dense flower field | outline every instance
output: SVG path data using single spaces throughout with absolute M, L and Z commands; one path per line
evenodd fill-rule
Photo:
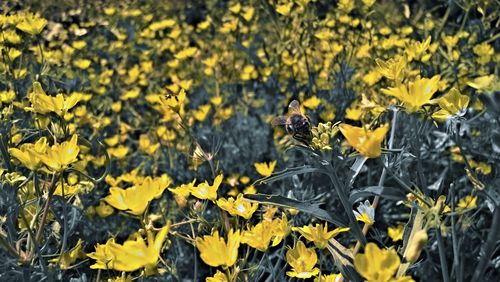
M 500 3 L 494 0 L 418 1 L 344 0 L 69 1 L 6 1 L 0 2 L 0 281 L 300 281 L 498 281 L 500 277 L 500 78 Z

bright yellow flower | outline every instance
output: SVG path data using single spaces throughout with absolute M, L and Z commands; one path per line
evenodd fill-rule
M 128 272 L 135 271 L 144 267 L 148 269 L 154 268 L 157 264 L 162 246 L 170 228 L 170 224 L 168 224 L 158 231 L 154 237 L 152 230 L 147 230 L 147 245 L 142 236 L 137 234 L 135 240 L 127 240 L 122 245 L 115 243 L 114 238 L 108 240 L 106 244 L 99 244 L 95 247 L 96 251 L 87 255 L 97 262 L 89 267 L 93 269 L 107 269 Z
M 436 91 L 438 90 L 440 77 L 439 75 L 436 75 L 431 78 L 423 78 L 417 77 L 414 82 L 410 82 L 406 85 L 402 84 L 397 87 L 393 87 L 385 89 L 382 89 L 382 93 L 398 98 L 402 102 L 403 102 L 406 108 L 410 112 L 415 112 L 421 109 L 422 106 L 428 103 Z
M 403 239 L 404 227 L 404 225 L 399 224 L 398 226 L 394 227 L 388 227 L 388 236 L 393 240 L 391 241 L 395 242 L 399 241 Z
M 20 149 L 14 148 L 10 148 L 8 151 L 11 155 L 17 159 L 26 167 L 31 170 L 35 170 L 40 166 L 41 161 L 37 154 L 31 153 L 33 151 L 39 154 L 45 154 L 48 147 L 46 137 L 42 137 L 37 141 L 33 144 L 29 143 L 21 145 Z
M 224 273 L 219 270 L 217 270 L 214 276 L 210 277 L 207 277 L 205 281 L 208 282 L 230 282 L 230 281 Z
M 250 246 L 260 251 L 265 252 L 268 248 L 271 241 L 274 235 L 273 223 L 268 221 L 263 221 L 247 230 L 243 231 L 242 235 L 241 242 Z
M 256 169 L 259 174 L 265 177 L 270 176 L 273 172 L 275 168 L 277 162 L 276 160 L 268 163 L 265 162 L 261 163 L 255 163 L 254 165 Z
M 390 59 L 385 62 L 379 59 L 376 59 L 376 63 L 378 66 L 377 71 L 388 79 L 392 80 L 399 83 L 403 80 L 404 71 L 407 63 L 405 58 L 403 56 L 400 56 Z M 374 80 L 378 81 L 378 79 L 375 78 Z
M 196 188 L 195 187 L 196 178 L 191 183 L 185 184 L 183 184 L 177 187 L 173 188 L 168 188 L 168 190 L 176 195 L 186 198 L 191 194 L 192 189 Z
M 32 154 L 36 155 L 48 168 L 54 171 L 60 172 L 67 168 L 71 164 L 77 161 L 77 157 L 79 153 L 80 149 L 77 143 L 78 141 L 78 137 L 75 133 L 71 139 L 60 144 L 55 144 L 47 149 L 45 153 L 39 153 L 34 149 L 30 150 Z
M 57 94 L 55 97 L 47 95 L 39 82 L 34 82 L 32 87 L 33 91 L 28 94 L 28 97 L 31 103 L 31 107 L 25 109 L 32 111 L 43 114 L 48 114 L 46 113 L 52 112 L 56 113 L 58 116 L 62 117 L 80 101 L 84 98 L 81 93 L 75 92 L 68 96 L 61 94 Z
M 468 209 L 472 209 L 476 208 L 477 196 L 473 196 L 467 195 L 466 197 L 459 200 L 458 204 L 458 208 L 463 210 Z
M 302 105 L 307 108 L 314 110 L 318 108 L 321 103 L 321 100 L 315 95 L 303 101 Z
M 443 122 L 450 117 L 460 112 L 468 106 L 470 100 L 469 96 L 465 95 L 461 95 L 456 88 L 452 88 L 447 94 L 440 98 L 436 100 L 441 108 L 441 109 L 436 112 L 432 115 L 433 118 L 441 122 Z
M 236 199 L 232 198 L 225 199 L 221 199 L 217 200 L 217 205 L 222 209 L 227 211 L 233 216 L 240 216 L 246 219 L 250 219 L 255 211 L 259 208 L 257 203 L 252 203 L 248 201 L 243 198 L 243 194 L 239 194 Z
M 354 259 L 354 264 L 356 269 L 368 282 L 407 281 L 414 281 L 409 276 L 394 278 L 394 276 L 400 264 L 400 259 L 395 250 L 380 249 L 375 243 L 368 243 L 365 248 L 365 254 L 357 254 Z
M 298 241 L 295 248 L 289 249 L 286 254 L 286 258 L 288 263 L 292 267 L 292 271 L 288 271 L 287 275 L 291 277 L 295 277 L 303 279 L 309 278 L 318 275 L 319 269 L 315 266 L 317 262 L 317 255 L 313 248 L 306 248 L 302 241 Z
M 500 90 L 500 81 L 497 76 L 498 75 L 492 74 L 490 75 L 489 75 L 477 77 L 473 80 L 467 83 L 470 87 L 477 89 L 479 93 L 492 93 Z
M 234 231 L 231 229 L 228 234 L 227 244 L 224 239 L 220 237 L 217 230 L 211 235 L 207 235 L 203 236 L 203 239 L 199 237 L 196 238 L 196 246 L 199 250 L 201 259 L 208 265 L 214 267 L 223 266 L 223 268 L 229 267 L 235 264 L 238 256 L 238 250 L 240 243 L 241 236 L 240 235 L 240 230 Z
M 88 59 L 78 59 L 74 61 L 73 60 L 73 65 L 80 69 L 84 70 L 88 68 L 89 68 L 92 62 Z
M 223 179 L 223 175 L 221 174 L 214 179 L 213 185 L 209 185 L 207 181 L 201 183 L 196 187 L 191 189 L 191 194 L 195 197 L 199 199 L 206 200 L 206 199 L 214 201 L 217 199 L 217 191 Z
M 87 257 L 86 256 L 85 252 L 84 254 L 82 243 L 84 242 L 80 239 L 79 238 L 75 246 L 71 249 L 62 253 L 61 256 L 55 258 L 50 260 L 51 263 L 58 263 L 60 268 L 63 269 L 67 269 L 78 259 Z
M 288 2 L 290 3 L 281 4 L 276 6 L 276 12 L 284 16 L 288 16 L 290 13 L 294 3 L 293 1 Z
M 339 273 L 340 274 L 331 273 L 333 274 L 325 275 L 321 275 L 315 278 L 314 282 L 336 282 L 343 276 Z
M 141 184 L 137 184 L 127 189 L 123 189 L 118 187 L 111 187 L 109 191 L 111 193 L 103 199 L 110 205 L 117 209 L 125 211 L 134 215 L 142 215 L 150 202 L 154 199 L 160 197 L 165 189 L 170 185 L 171 181 L 168 176 L 164 175 L 164 176 L 157 178 L 146 177 Z
M 369 130 L 365 128 L 360 127 L 356 127 L 346 124 L 341 124 L 339 127 L 340 130 L 345 137 L 349 144 L 361 154 L 365 157 L 370 158 L 378 158 L 381 154 L 381 144 L 384 139 L 387 132 L 389 128 L 387 124 L 380 127 L 374 130 Z
M 100 201 L 99 205 L 96 208 L 95 206 L 95 210 L 98 216 L 102 218 L 105 218 L 111 215 L 114 211 L 114 209 L 104 201 Z
M 26 15 L 16 26 L 16 28 L 22 31 L 32 35 L 36 35 L 40 34 L 44 27 L 46 26 L 47 22 L 48 21 L 43 18 L 39 18 L 33 15 Z
M 309 241 L 314 242 L 317 248 L 324 249 L 328 244 L 328 240 L 333 237 L 341 233 L 349 230 L 349 228 L 345 228 L 339 227 L 331 231 L 328 231 L 328 225 L 327 222 L 324 226 L 320 224 L 316 224 L 316 226 L 311 225 L 300 227 L 302 228 L 294 227 L 292 229 L 293 231 L 297 231 Z
M 265 219 L 256 225 L 251 228 L 247 230 L 243 231 L 242 236 L 241 242 L 249 245 L 250 246 L 263 252 L 267 250 L 272 239 L 272 246 L 276 246 L 289 234 L 291 230 L 287 219 L 284 213 L 281 218 L 279 218 L 272 220 Z

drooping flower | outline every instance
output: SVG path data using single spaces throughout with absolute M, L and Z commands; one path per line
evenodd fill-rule
M 243 194 L 239 194 L 236 199 L 232 198 L 225 199 L 221 199 L 217 200 L 217 205 L 222 209 L 228 212 L 233 216 L 240 216 L 246 219 L 250 219 L 255 211 L 259 208 L 257 203 L 252 203 L 248 201 L 243 198 Z
M 315 266 L 317 262 L 317 255 L 313 248 L 306 248 L 304 243 L 302 241 L 298 241 L 295 247 L 287 251 L 286 257 L 288 264 L 292 267 L 292 271 L 288 271 L 287 274 L 288 276 L 293 277 L 304 279 L 319 275 L 319 269 Z
M 320 249 L 324 249 L 328 244 L 328 240 L 333 237 L 341 233 L 349 230 L 349 228 L 345 228 L 339 227 L 331 231 L 328 231 L 328 226 L 327 222 L 324 226 L 320 224 L 316 224 L 315 226 L 310 225 L 301 227 L 293 227 L 292 230 L 298 232 L 308 240 L 315 243 L 316 247 Z
M 150 202 L 154 199 L 160 197 L 165 189 L 169 186 L 171 182 L 170 178 L 165 175 L 164 177 L 155 178 L 147 177 L 144 180 L 141 184 L 137 184 L 128 189 L 124 189 L 117 187 L 110 187 L 110 194 L 104 198 L 105 202 L 117 209 L 122 210 L 134 215 L 142 215 Z
M 407 83 L 407 85 L 403 84 L 396 87 L 392 87 L 380 90 L 385 94 L 396 97 L 403 103 L 408 112 L 416 112 L 421 109 L 423 105 L 427 104 L 431 99 L 434 94 L 438 89 L 440 77 L 439 75 L 436 75 L 431 78 L 422 78 L 418 77 L 412 82 Z
M 442 123 L 444 121 L 450 117 L 460 113 L 462 111 L 468 106 L 470 98 L 466 95 L 461 95 L 457 89 L 453 87 L 447 94 L 440 98 L 436 100 L 441 108 L 441 109 L 436 112 L 431 116 Z
M 147 230 L 146 243 L 143 238 L 143 237 L 137 234 L 135 239 L 128 240 L 121 244 L 116 243 L 114 238 L 110 239 L 104 244 L 98 244 L 95 248 L 95 252 L 86 255 L 97 262 L 89 267 L 93 269 L 105 269 L 129 272 L 135 271 L 144 267 L 147 269 L 154 268 L 157 264 L 162 246 L 170 228 L 170 224 L 167 224 L 154 235 L 152 230 Z
M 222 266 L 225 268 L 232 266 L 236 262 L 238 255 L 238 247 L 239 249 L 241 235 L 239 230 L 235 231 L 231 229 L 228 234 L 227 244 L 224 239 L 219 236 L 219 232 L 217 230 L 211 235 L 206 235 L 202 238 L 198 237 L 196 239 L 196 246 L 199 250 L 201 259 L 208 265 L 215 267 Z
M 387 132 L 389 128 L 388 125 L 384 125 L 374 130 L 370 130 L 362 127 L 357 127 L 346 124 L 342 124 L 338 127 L 347 140 L 351 146 L 359 152 L 362 156 L 369 158 L 378 158 L 381 154 L 381 144 L 384 139 Z
M 257 171 L 261 176 L 265 177 L 270 176 L 273 172 L 275 168 L 277 162 L 276 160 L 268 163 L 264 162 L 260 163 L 255 163 L 254 165 Z
M 20 161 L 24 166 L 31 170 L 35 170 L 41 165 L 41 161 L 37 154 L 31 153 L 33 151 L 39 154 L 44 154 L 48 148 L 47 141 L 46 137 L 42 137 L 33 144 L 29 143 L 21 145 L 20 149 L 16 148 L 9 148 L 8 152 L 14 157 Z
M 400 264 L 400 259 L 395 250 L 381 249 L 374 243 L 368 243 L 365 248 L 365 254 L 357 254 L 354 259 L 354 265 L 356 269 L 363 278 L 370 282 L 389 282 L 387 281 L 396 282 L 407 282 L 414 281 L 410 276 L 406 276 L 397 278 L 394 277 Z
M 463 210 L 468 209 L 472 209 L 476 208 L 477 196 L 474 196 L 468 195 L 465 197 L 460 199 L 457 206 L 458 206 L 458 208 Z

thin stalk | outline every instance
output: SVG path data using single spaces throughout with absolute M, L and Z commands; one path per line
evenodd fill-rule
M 481 254 L 483 254 L 480 259 L 479 263 L 478 263 L 471 281 L 483 281 L 484 271 L 488 264 L 489 260 L 493 254 L 495 250 L 500 231 L 500 208 L 498 204 L 495 207 L 494 214 L 492 219 L 492 223 L 491 227 L 489 231 L 487 240 L 483 246 Z
M 438 247 L 442 276 L 443 282 L 449 282 L 450 280 L 449 276 L 448 267 L 446 259 L 445 248 L 440 228 L 441 228 L 439 223 L 436 229 L 436 231 Z
M 43 233 L 43 231 L 46 221 L 49 209 L 52 196 L 55 191 L 56 185 L 56 172 L 54 172 L 52 176 L 52 179 L 49 188 L 49 194 L 44 207 L 40 224 L 35 237 L 35 242 L 39 242 Z
M 394 113 L 391 125 L 391 130 L 388 145 L 389 149 L 392 149 L 394 140 L 396 126 L 397 124 L 397 116 L 398 112 L 397 108 L 394 112 Z M 384 166 L 380 177 L 378 185 L 379 187 L 383 186 L 387 175 L 387 171 L 386 166 Z M 376 195 L 371 205 L 373 209 L 376 209 L 380 201 L 380 195 Z M 353 250 L 353 256 L 356 255 L 359 250 L 361 246 L 360 242 L 358 241 L 355 246 Z M 366 235 L 371 225 L 365 223 L 362 231 L 364 235 Z M 388 159 L 386 156 L 386 161 L 384 162 L 388 163 Z

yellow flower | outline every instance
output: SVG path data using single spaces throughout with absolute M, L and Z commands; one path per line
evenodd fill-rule
M 208 265 L 215 267 L 222 266 L 225 268 L 229 267 L 235 264 L 238 256 L 238 250 L 240 243 L 241 238 L 239 230 L 235 231 L 231 229 L 228 234 L 227 244 L 224 239 L 220 237 L 217 230 L 211 235 L 207 235 L 203 236 L 203 239 L 199 237 L 196 238 L 196 246 L 199 250 L 201 259 Z
M 441 109 L 433 114 L 432 117 L 437 120 L 441 122 L 445 121 L 445 120 L 454 115 L 460 112 L 468 106 L 470 98 L 466 95 L 461 95 L 456 88 L 452 88 L 447 94 L 440 98 L 436 100 L 441 108 Z
M 31 170 L 35 170 L 40 166 L 41 161 L 37 154 L 32 153 L 33 151 L 40 154 L 45 154 L 48 147 L 46 137 L 42 137 L 34 144 L 29 143 L 21 145 L 20 149 L 14 148 L 10 148 L 8 151 L 11 155 L 17 159 L 26 167 Z
M 468 209 L 472 209 L 476 208 L 477 196 L 473 196 L 467 195 L 466 197 L 459 200 L 458 204 L 458 208 L 463 210 Z
M 381 144 L 384 139 L 387 132 L 389 128 L 387 124 L 380 127 L 372 131 L 365 128 L 360 127 L 356 127 L 346 124 L 341 124 L 339 127 L 340 130 L 345 137 L 349 144 L 361 154 L 365 157 L 370 158 L 378 158 L 381 154 Z
M 399 224 L 398 226 L 394 227 L 388 227 L 388 236 L 393 240 L 391 241 L 395 242 L 399 241 L 403 239 L 404 227 L 404 225 Z
M 321 103 L 321 101 L 318 97 L 314 95 L 315 96 L 313 96 L 309 98 L 304 101 L 303 101 L 302 105 L 307 108 L 314 110 L 318 108 Z
M 314 242 L 317 248 L 324 249 L 328 244 L 328 240 L 333 237 L 341 233 L 349 230 L 349 228 L 345 228 L 339 227 L 331 231 L 328 231 L 328 224 L 326 223 L 325 225 L 317 224 L 313 227 L 312 225 L 304 226 L 300 228 L 294 227 L 291 229 L 298 232 L 308 240 Z
M 357 254 L 354 259 L 354 264 L 357 271 L 369 282 L 405 281 L 414 281 L 409 276 L 394 278 L 396 272 L 400 265 L 400 259 L 395 250 L 380 249 L 375 243 L 368 243 L 365 248 L 365 254 Z
M 114 211 L 114 209 L 104 201 L 100 201 L 99 205 L 96 208 L 95 206 L 95 210 L 98 216 L 102 218 L 105 218 L 111 215 Z
M 294 3 L 293 1 L 289 1 L 291 2 L 279 5 L 276 6 L 276 12 L 284 16 L 288 16 L 290 14 L 292 7 Z
M 25 109 L 32 111 L 43 114 L 48 114 L 46 113 L 52 112 L 56 113 L 58 116 L 62 117 L 80 101 L 84 98 L 81 93 L 75 92 L 68 96 L 61 94 L 57 94 L 55 97 L 47 95 L 39 82 L 34 82 L 32 88 L 32 92 L 28 93 L 28 97 L 31 103 L 31 107 Z
M 160 197 L 165 189 L 169 186 L 171 181 L 165 174 L 164 176 L 157 178 L 146 177 L 141 184 L 137 184 L 128 189 L 124 189 L 117 187 L 111 187 L 108 196 L 104 198 L 106 203 L 117 209 L 125 211 L 134 215 L 142 215 L 150 202 L 154 199 Z
M 436 75 L 431 78 L 423 78 L 417 77 L 414 82 L 409 82 L 407 86 L 403 84 L 397 87 L 389 88 L 380 90 L 385 94 L 396 97 L 403 102 L 406 108 L 410 112 L 415 112 L 421 109 L 421 107 L 429 102 L 435 92 L 438 90 L 440 77 L 439 75 Z
M 46 25 L 48 21 L 43 18 L 39 18 L 33 15 L 26 15 L 16 26 L 16 28 L 22 31 L 32 35 L 36 35 L 40 33 Z
M 496 75 L 494 74 L 490 74 L 492 75 L 489 75 L 477 77 L 473 80 L 467 83 L 470 87 L 477 89 L 479 93 L 492 93 L 500 90 L 500 81 Z
M 217 199 L 217 191 L 223 179 L 223 175 L 221 174 L 214 179 L 213 185 L 209 185 L 207 181 L 201 183 L 196 187 L 191 189 L 191 194 L 195 197 L 199 199 L 205 200 L 206 199 L 214 201 Z
M 185 184 L 183 184 L 175 188 L 168 188 L 168 190 L 176 195 L 186 198 L 191 194 L 192 189 L 194 189 L 196 180 L 195 178 L 191 183 Z
M 291 277 L 295 277 L 303 279 L 309 278 L 318 275 L 319 269 L 315 266 L 317 262 L 317 255 L 313 248 L 306 248 L 302 241 L 298 241 L 295 248 L 289 249 L 286 254 L 287 263 L 292 267 L 292 271 L 288 271 L 287 275 Z
M 333 274 L 325 275 L 321 275 L 315 278 L 314 282 L 336 282 L 343 276 L 340 274 L 331 273 Z
M 92 62 L 88 59 L 78 59 L 74 61 L 73 60 L 73 65 L 80 69 L 84 70 L 88 68 L 89 68 Z
M 242 198 L 243 194 L 239 194 L 236 199 L 232 198 L 225 199 L 221 199 L 217 200 L 217 205 L 222 209 L 227 211 L 233 216 L 240 216 L 246 219 L 250 219 L 255 211 L 259 208 L 257 203 L 252 203 Z
M 277 162 L 276 160 L 268 163 L 265 162 L 261 163 L 255 163 L 254 165 L 256 169 L 259 174 L 265 177 L 270 176 L 273 172 L 275 168 Z
M 123 245 L 117 244 L 113 238 L 107 241 L 105 245 L 99 244 L 95 247 L 95 252 L 86 255 L 97 262 L 89 267 L 93 269 L 107 269 L 128 272 L 135 271 L 146 266 L 146 269 L 155 267 L 159 258 L 161 248 L 170 228 L 170 224 L 168 224 L 158 231 L 154 237 L 152 230 L 147 230 L 147 245 L 142 236 L 137 235 L 136 240 L 128 240 L 123 243 Z
M 378 66 L 377 71 L 388 79 L 392 80 L 396 82 L 400 82 L 403 80 L 403 76 L 405 68 L 407 63 L 405 58 L 402 56 L 397 56 L 399 57 L 392 58 L 385 62 L 379 59 L 376 59 L 376 63 Z M 377 80 L 379 79 L 374 79 Z
M 246 244 L 254 248 L 263 252 L 267 250 L 272 239 L 272 246 L 275 246 L 281 242 L 290 232 L 290 228 L 285 214 L 283 214 L 281 219 L 269 220 L 265 219 L 256 225 L 251 228 L 247 230 L 243 231 L 242 236 L 241 242 Z
M 230 282 L 230 281 L 224 273 L 219 270 L 217 270 L 214 276 L 206 278 L 206 282 Z
M 75 133 L 71 139 L 60 144 L 55 144 L 50 148 L 47 149 L 45 153 L 40 153 L 33 149 L 30 150 L 32 154 L 36 155 L 48 168 L 54 171 L 60 172 L 67 168 L 71 164 L 77 161 L 77 157 L 79 153 L 80 149 L 77 143 L 78 141 L 78 137 Z
M 68 269 L 77 259 L 86 257 L 86 255 L 83 251 L 83 245 L 82 247 L 83 240 L 79 239 L 74 247 L 70 250 L 62 253 L 61 256 L 50 260 L 50 262 L 54 263 L 58 263 L 60 268 L 63 269 Z
M 357 211 L 353 211 L 354 215 L 355 215 L 357 220 L 366 223 L 364 224 L 372 225 L 375 221 L 374 219 L 375 215 L 375 211 L 368 200 L 364 201 L 366 202 L 360 204 L 357 209 Z
M 241 242 L 250 246 L 260 251 L 265 252 L 268 248 L 272 238 L 273 238 L 274 234 L 273 226 L 272 222 L 266 221 L 262 221 L 248 230 L 243 231 L 242 235 Z

